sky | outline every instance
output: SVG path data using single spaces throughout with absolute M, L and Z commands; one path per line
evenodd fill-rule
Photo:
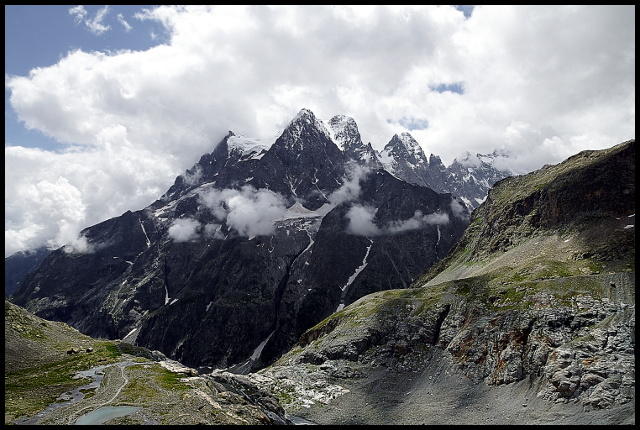
M 436 154 L 447 165 L 466 152 L 487 154 L 497 150 L 509 152 L 507 169 L 521 175 L 588 149 L 604 149 L 635 137 L 635 5 L 502 6 L 286 6 L 5 5 L 5 256 L 46 245 L 54 249 L 77 239 L 80 230 L 126 212 L 142 209 L 160 197 L 181 173 L 193 166 L 203 154 L 210 152 L 229 130 L 252 139 L 278 135 L 303 107 L 309 109 L 322 121 L 342 114 L 354 118 L 364 142 L 381 151 L 396 133 L 410 132 L 427 155 Z

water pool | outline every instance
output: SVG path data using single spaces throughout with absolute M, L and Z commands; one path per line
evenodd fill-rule
M 129 406 L 106 406 L 84 415 L 80 417 L 76 420 L 76 425 L 94 425 L 101 424 L 111 419 L 128 415 L 142 409 L 141 407 Z

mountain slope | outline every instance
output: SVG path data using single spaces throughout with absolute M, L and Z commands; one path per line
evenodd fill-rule
M 471 214 L 471 223 L 453 251 L 407 289 L 384 291 L 365 296 L 305 332 L 295 347 L 272 366 L 259 371 L 256 378 L 271 386 L 273 392 L 295 392 L 284 408 L 320 424 L 524 424 L 633 424 L 635 420 L 635 145 L 634 139 L 606 150 L 581 152 L 562 163 L 496 183 L 483 204 Z
M 351 117 L 336 115 L 326 122 L 319 120 L 307 109 L 302 109 L 277 140 L 248 138 L 229 132 L 211 153 L 203 155 L 194 166 L 178 177 L 167 192 L 146 209 L 151 213 L 159 212 L 164 218 L 188 216 L 199 205 L 197 188 L 208 186 L 219 190 L 238 189 L 248 186 L 257 189 L 276 190 L 288 207 L 302 199 L 307 207 L 320 207 L 327 202 L 327 197 L 341 186 L 350 166 L 358 166 L 367 170 L 386 170 L 400 180 L 430 188 L 440 193 L 449 193 L 458 198 L 471 210 L 483 201 L 491 184 L 511 174 L 493 167 L 497 153 L 487 155 L 466 153 L 460 160 L 455 159 L 451 166 L 445 167 L 438 156 L 431 154 L 428 160 L 418 144 L 409 133 L 394 136 L 381 152 L 374 150 L 371 143 L 363 144 L 356 122 Z M 44 257 L 31 253 L 18 253 L 5 259 L 5 296 L 11 295 Z M 139 218 L 141 227 L 149 229 L 152 236 L 155 226 L 141 213 Z M 145 240 L 151 240 L 148 234 Z
M 32 251 L 15 253 L 10 256 L 5 258 L 5 297 L 10 296 L 19 286 L 26 276 L 34 270 L 37 266 L 51 251 L 44 247 Z
M 472 268 L 470 273 L 485 273 L 483 260 L 500 255 L 521 244 L 531 244 L 530 238 L 540 236 L 547 238 L 553 233 L 563 238 L 563 242 L 549 249 L 560 249 L 549 259 L 563 262 L 562 267 L 571 275 L 597 272 L 627 270 L 634 266 L 635 246 L 635 141 L 629 141 L 606 150 L 581 152 L 554 166 L 546 166 L 527 175 L 507 178 L 497 183 L 489 192 L 486 203 L 473 212 L 470 225 L 453 252 L 437 266 L 446 270 L 431 270 L 430 275 L 438 274 L 441 280 L 449 273 L 456 272 L 448 277 L 454 279 L 465 276 L 457 272 L 463 266 Z
M 129 415 L 111 419 L 104 424 L 257 424 L 268 425 L 289 423 L 276 399 L 246 380 L 224 372 L 208 376 L 196 376 L 196 372 L 155 352 L 116 341 L 90 338 L 63 323 L 44 320 L 5 300 L 5 424 L 74 424 L 77 420 L 106 405 L 112 406 L 127 405 L 135 410 Z M 97 370 L 94 377 L 102 380 L 90 386 L 89 369 Z

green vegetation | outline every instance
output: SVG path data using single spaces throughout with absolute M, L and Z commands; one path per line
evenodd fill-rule
M 399 309 L 405 309 L 407 304 L 412 304 L 412 313 L 417 314 L 436 305 L 440 301 L 444 291 L 444 287 L 430 287 L 428 288 L 415 288 L 388 290 L 373 293 L 360 299 L 343 309 L 329 316 L 305 332 L 305 334 L 317 332 L 325 334 L 330 332 L 338 326 L 348 324 L 349 327 L 355 327 L 367 324 L 372 316 L 378 319 L 380 315 L 392 313 L 397 314 Z
M 295 387 L 288 385 L 281 385 L 283 384 L 273 387 L 273 393 L 282 405 L 288 405 L 295 402 L 297 398 L 295 392 Z
M 97 341 L 93 347 L 93 352 L 83 352 L 68 355 L 63 359 L 16 371 L 5 373 L 5 414 L 16 417 L 25 416 L 32 416 L 43 410 L 49 405 L 55 402 L 60 395 L 90 382 L 89 378 L 74 379 L 76 372 L 89 369 L 96 366 L 110 364 L 120 360 L 120 354 L 114 342 L 104 341 Z
M 447 282 L 441 285 L 447 285 L 451 292 L 469 302 L 473 302 L 494 311 L 511 309 L 526 310 L 544 303 L 550 306 L 572 306 L 576 298 L 581 295 L 587 295 L 599 299 L 604 298 L 603 285 L 596 280 L 587 276 L 577 276 L 555 277 L 551 279 L 523 280 L 516 282 L 498 282 L 495 276 L 485 275 Z
M 162 387 L 167 390 L 187 390 L 190 386 L 180 381 L 186 376 L 179 373 L 172 372 L 168 370 L 163 368 L 158 365 L 157 368 L 156 377 Z
M 144 365 L 129 366 L 126 371 L 130 374 L 128 383 L 121 393 L 123 401 L 135 404 L 151 404 L 159 401 L 158 399 L 166 397 L 166 391 L 185 391 L 190 389 L 189 385 L 180 381 L 185 375 L 178 373 L 171 372 L 155 362 Z

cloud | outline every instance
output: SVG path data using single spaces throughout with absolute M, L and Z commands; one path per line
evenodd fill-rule
M 421 211 L 417 210 L 412 218 L 407 220 L 393 221 L 387 224 L 385 231 L 386 232 L 393 234 L 410 230 L 414 230 L 422 228 L 426 225 L 446 225 L 449 221 L 449 216 L 445 213 L 435 213 L 423 215 Z
M 178 170 L 175 164 L 175 160 L 142 147 L 136 147 L 126 141 L 124 130 L 116 126 L 104 132 L 102 137 L 111 139 L 111 143 L 105 142 L 105 149 L 77 152 L 72 149 L 58 153 L 23 147 L 5 147 L 5 256 L 21 250 L 47 246 L 57 248 L 76 238 L 81 230 L 112 217 L 119 216 L 128 209 L 137 210 L 150 204 L 171 186 Z M 157 178 L 166 178 L 159 182 Z
M 347 166 L 346 173 L 343 178 L 343 184 L 328 197 L 331 206 L 334 207 L 341 203 L 356 200 L 358 199 L 361 191 L 360 182 L 364 180 L 371 171 L 371 169 L 365 166 L 361 166 L 354 163 L 349 163 Z
M 109 10 L 109 6 L 105 6 L 98 10 L 93 18 L 88 19 L 88 11 L 81 5 L 69 9 L 69 14 L 73 15 L 77 24 L 84 23 L 90 32 L 96 35 L 100 35 L 111 29 L 109 25 L 104 25 L 102 22 Z
M 199 237 L 198 230 L 200 227 L 200 223 L 196 220 L 188 218 L 181 218 L 175 220 L 169 228 L 168 233 L 169 237 L 173 239 L 176 242 L 186 242 L 194 240 Z
M 349 219 L 349 224 L 347 228 L 348 233 L 360 236 L 375 236 L 381 234 L 381 230 L 374 224 L 373 220 L 375 216 L 376 211 L 375 207 L 353 204 L 345 216 Z
M 82 23 L 85 19 L 88 13 L 84 7 L 85 6 L 79 5 L 69 9 L 69 14 L 73 15 L 75 19 L 74 19 L 77 25 L 78 24 Z
M 127 22 L 122 14 L 118 14 L 117 17 L 118 22 L 122 25 L 125 31 L 125 32 L 129 32 L 132 28 L 132 26 Z
M 603 149 L 635 137 L 635 5 L 478 6 L 459 9 L 446 5 L 374 6 L 232 6 L 164 5 L 149 8 L 134 16 L 144 23 L 159 24 L 165 31 L 162 43 L 147 50 L 108 52 L 61 51 L 58 63 L 35 68 L 26 76 L 4 76 L 10 108 L 25 128 L 42 133 L 67 147 L 62 152 L 40 152 L 36 158 L 29 149 L 12 146 L 10 135 L 5 146 L 6 207 L 16 208 L 5 219 L 5 253 L 57 237 L 62 219 L 79 229 L 127 211 L 141 209 L 168 189 L 175 177 L 194 165 L 203 154 L 211 152 L 228 131 L 256 138 L 275 135 L 305 106 L 323 120 L 340 113 L 355 118 L 362 140 L 380 151 L 393 135 L 409 130 L 427 154 L 439 155 L 446 166 L 463 152 L 488 153 L 505 148 L 513 157 L 505 166 L 520 174 L 560 161 L 584 149 Z M 49 218 L 36 198 L 21 202 L 21 190 L 36 187 L 42 180 L 66 188 L 56 178 L 63 177 L 80 192 L 74 211 L 85 211 L 82 218 Z M 81 5 L 68 10 L 77 22 L 96 34 L 109 35 L 104 20 L 114 6 L 101 8 L 93 16 Z
M 420 229 L 428 225 L 446 225 L 449 221 L 449 216 L 445 213 L 437 212 L 425 215 L 421 211 L 417 210 L 411 218 L 404 220 L 395 220 L 387 222 L 383 227 L 379 227 L 375 224 L 374 219 L 377 211 L 374 207 L 366 205 L 353 204 L 345 215 L 349 221 L 347 228 L 348 233 L 360 236 L 373 236 L 395 234 L 407 231 Z
M 78 253 L 83 254 L 95 252 L 96 246 L 89 243 L 85 236 L 70 236 L 68 239 L 65 239 L 65 244 L 62 249 L 63 249 L 65 253 Z M 70 229 L 64 228 L 68 226 L 64 224 L 61 228 L 61 232 L 63 236 L 66 236 L 65 232 Z M 73 230 L 68 232 L 73 235 Z
M 200 181 L 202 177 L 202 169 L 200 165 L 201 164 L 196 164 L 194 170 L 192 171 L 187 171 L 181 175 L 185 183 L 189 185 L 197 185 Z
M 250 186 L 245 186 L 240 189 L 211 189 L 199 195 L 199 201 L 219 222 L 203 223 L 191 218 L 183 218 L 175 220 L 168 230 L 169 237 L 178 242 L 182 242 L 213 238 L 220 239 L 225 238 L 222 229 L 224 223 L 228 229 L 233 229 L 239 236 L 251 238 L 261 235 L 268 235 L 275 232 L 275 222 L 283 217 L 287 209 L 284 198 L 278 194 L 268 190 L 257 190 Z
M 250 186 L 244 186 L 240 190 L 230 189 L 219 190 L 214 189 L 200 195 L 200 200 L 220 222 L 226 222 L 227 226 L 233 229 L 240 235 L 246 237 L 252 237 L 272 234 L 275 230 L 275 221 L 282 218 L 287 209 L 284 198 L 278 194 L 266 189 L 257 190 Z
M 461 219 L 465 220 L 469 219 L 470 215 L 469 210 L 466 205 L 465 205 L 458 199 L 453 196 L 450 205 L 453 215 Z
M 212 223 L 210 223 L 203 226 L 203 235 L 205 238 L 209 238 L 222 239 L 225 237 L 221 231 L 222 224 Z
M 418 209 L 411 218 L 404 220 L 395 220 L 388 222 L 382 227 L 378 227 L 374 221 L 376 210 L 374 206 L 353 203 L 345 215 L 349 221 L 347 232 L 351 234 L 363 236 L 374 236 L 388 234 L 395 234 L 400 232 L 422 228 L 426 225 L 447 224 L 450 217 L 445 213 L 438 212 L 425 215 Z M 328 197 L 332 208 L 342 203 L 352 202 L 358 200 L 361 190 L 360 183 L 371 172 L 370 168 L 353 164 L 343 179 L 343 185 Z M 468 217 L 468 209 L 452 197 L 451 206 L 454 215 L 463 218 Z

